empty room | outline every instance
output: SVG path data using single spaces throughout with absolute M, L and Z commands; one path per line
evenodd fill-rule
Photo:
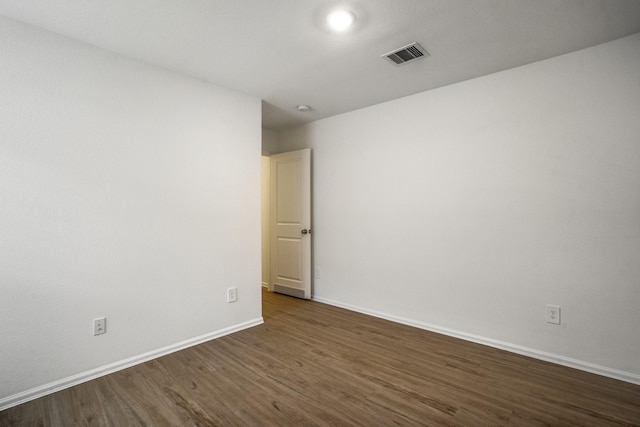
M 506 425 L 640 426 L 640 2 L 633 0 L 145 0 L 0 0 L 0 426 L 13 426 Z

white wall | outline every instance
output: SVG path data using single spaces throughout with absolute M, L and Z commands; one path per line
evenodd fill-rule
M 270 129 L 262 128 L 262 152 L 263 156 L 261 162 L 261 204 L 262 226 L 262 286 L 266 287 L 270 287 L 270 260 L 271 262 L 270 253 L 270 160 L 269 155 L 278 151 L 278 133 Z
M 269 129 L 263 128 L 262 131 L 262 153 L 265 155 L 276 153 L 278 149 L 278 136 L 277 132 Z
M 270 253 L 270 157 L 266 156 L 262 156 L 261 167 L 261 206 L 262 228 L 262 249 L 261 253 L 262 257 L 262 286 L 270 289 L 270 264 L 271 260 Z
M 640 33 L 607 44 L 312 123 L 279 135 L 281 152 L 310 146 L 314 151 L 314 263 L 321 268 L 322 277 L 316 281 L 314 298 L 635 382 L 640 382 L 640 194 Z M 544 323 L 545 303 L 562 306 L 562 325 Z
M 197 81 L 0 17 L 0 370 L 0 409 L 45 392 L 173 349 L 261 322 L 260 267 L 260 200 L 261 100 Z M 107 316 L 107 335 L 92 337 L 92 318 Z M 238 286 L 238 302 L 225 303 L 226 287 Z

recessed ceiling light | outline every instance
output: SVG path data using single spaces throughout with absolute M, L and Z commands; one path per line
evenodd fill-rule
M 309 105 L 301 104 L 296 106 L 297 110 L 301 112 L 308 112 L 312 109 L 311 108 Z
M 339 9 L 333 11 L 327 15 L 327 21 L 329 28 L 336 32 L 344 32 L 350 28 L 354 23 L 356 18 L 355 14 L 351 11 L 343 9 Z

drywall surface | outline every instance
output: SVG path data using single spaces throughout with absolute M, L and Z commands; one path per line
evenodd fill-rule
M 262 238 L 262 286 L 266 287 L 270 286 L 270 198 L 270 160 L 269 155 L 277 152 L 277 134 L 275 131 L 263 128 L 262 131 L 262 147 L 261 174 L 261 194 Z
M 277 153 L 278 149 L 278 139 L 277 132 L 268 129 L 262 128 L 262 155 L 268 155 L 273 153 Z
M 124 360 L 261 319 L 260 270 L 260 194 L 261 110 L 260 100 L 175 74 L 0 17 L 0 401 L 11 402 L 11 396 Z M 92 319 L 107 317 L 107 334 L 93 337 Z M 226 287 L 238 287 L 238 302 L 226 303 Z
M 279 134 L 281 152 L 310 146 L 314 151 L 314 263 L 323 273 L 314 283 L 315 298 L 417 324 L 521 348 L 588 365 L 593 364 L 640 383 L 640 203 L 640 33 L 607 44 L 323 120 Z M 561 326 L 545 323 L 545 304 L 561 305 Z
M 262 243 L 262 248 L 261 252 L 262 260 L 262 286 L 269 288 L 271 279 L 270 276 L 270 218 L 270 157 L 266 156 L 262 156 L 261 163 L 261 215 L 262 219 L 261 223 L 262 229 L 261 239 Z

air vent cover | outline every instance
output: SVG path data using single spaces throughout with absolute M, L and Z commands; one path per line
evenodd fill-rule
M 429 53 L 419 44 L 415 42 L 408 45 L 392 51 L 381 56 L 385 58 L 391 62 L 396 65 L 402 65 L 415 60 L 422 58 L 428 57 Z

